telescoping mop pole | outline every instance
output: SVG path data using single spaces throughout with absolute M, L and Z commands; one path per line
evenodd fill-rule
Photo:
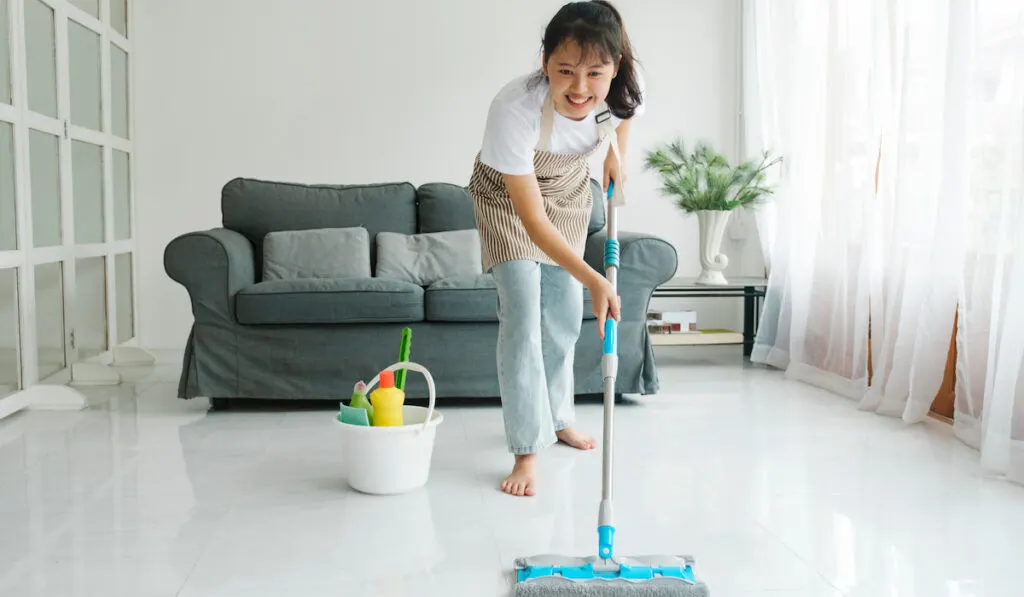
M 615 554 L 614 545 L 613 481 L 614 457 L 613 415 L 618 363 L 618 321 L 608 316 L 603 327 L 602 373 L 604 384 L 604 411 L 602 489 L 598 525 L 598 551 L 596 556 L 578 557 L 556 554 L 547 554 L 515 559 L 516 576 L 515 593 L 516 597 L 709 597 L 710 593 L 706 584 L 695 577 L 692 557 L 685 555 L 658 554 L 643 556 L 622 557 Z M 615 195 L 615 182 L 610 182 L 607 197 L 607 236 L 604 252 L 605 274 L 617 296 L 617 276 L 620 255 L 617 226 L 616 209 L 624 201 L 621 190 Z
M 598 556 L 606 560 L 613 558 L 614 531 L 613 501 L 613 414 L 618 363 L 617 348 L 617 322 L 610 316 L 605 320 L 602 365 L 602 372 L 604 384 L 604 397 L 602 457 L 602 495 L 600 505 L 598 528 L 599 540 Z M 617 207 L 612 199 L 614 195 L 614 180 L 609 183 L 607 206 L 607 238 L 605 242 L 604 260 L 605 274 L 615 292 L 612 295 L 617 298 L 617 275 L 619 260 L 619 246 L 617 236 Z

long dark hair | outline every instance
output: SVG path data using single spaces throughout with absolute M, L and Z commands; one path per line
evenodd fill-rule
M 545 63 L 562 43 L 574 41 L 582 50 L 581 58 L 585 59 L 590 56 L 597 56 L 607 61 L 619 61 L 617 74 L 611 83 L 606 102 L 612 114 L 621 119 L 631 118 L 642 101 L 642 96 L 636 72 L 636 60 L 619 11 L 608 0 L 586 0 L 566 3 L 555 15 L 546 27 L 542 41 L 542 56 Z

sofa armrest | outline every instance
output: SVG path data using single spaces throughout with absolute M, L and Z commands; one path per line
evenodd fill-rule
M 659 237 L 648 234 L 619 230 L 618 237 L 620 250 L 618 276 L 618 290 L 622 303 L 622 320 L 646 321 L 649 302 L 655 288 L 671 279 L 675 274 L 678 264 L 678 257 L 675 249 L 670 243 Z M 604 273 L 604 254 L 607 237 L 606 229 L 593 234 L 587 239 L 584 256 L 586 262 L 600 272 Z
M 183 285 L 189 293 L 196 321 L 203 323 L 217 321 L 235 323 L 234 299 L 238 291 L 256 282 L 254 249 L 251 242 L 238 232 L 223 228 L 186 233 L 173 239 L 167 246 L 164 253 L 164 268 L 170 278 Z

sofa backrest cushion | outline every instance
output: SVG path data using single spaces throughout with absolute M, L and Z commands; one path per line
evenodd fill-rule
M 283 230 L 270 232 L 264 238 L 262 281 L 290 279 L 323 278 L 371 278 L 369 231 L 362 227 L 296 230 Z M 377 236 L 385 235 L 391 233 L 382 233 Z
M 377 237 L 378 258 L 375 273 L 377 277 L 398 279 L 426 287 L 442 279 L 457 276 L 482 275 L 481 249 L 478 231 L 474 229 L 455 230 L 407 235 L 382 232 Z
M 606 206 L 600 182 L 592 178 L 591 181 L 591 187 L 593 198 L 593 203 L 590 221 L 588 228 L 588 234 L 593 234 L 603 229 L 606 221 Z
M 447 183 L 427 183 L 417 188 L 420 233 L 432 233 L 476 228 L 475 216 L 472 201 L 465 187 Z
M 471 198 L 465 187 L 447 183 L 426 183 L 417 189 L 419 216 L 419 232 L 426 233 L 476 228 L 474 212 Z M 606 219 L 605 206 L 600 182 L 591 178 L 591 189 L 594 201 L 587 233 L 592 234 L 604 228 Z
M 237 178 L 228 182 L 222 189 L 222 219 L 224 227 L 242 233 L 254 246 L 257 273 L 262 271 L 263 240 L 266 234 L 273 231 L 360 227 L 366 228 L 369 234 L 371 268 L 376 262 L 376 234 L 383 231 L 411 234 L 417 231 L 416 190 L 411 183 L 390 183 L 351 185 L 315 185 L 257 180 L 249 178 Z

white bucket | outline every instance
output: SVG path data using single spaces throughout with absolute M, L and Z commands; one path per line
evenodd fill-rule
M 443 415 L 435 410 L 435 390 L 432 377 L 427 369 L 418 364 L 410 362 L 400 362 L 385 368 L 393 371 L 401 369 L 422 373 L 426 379 L 429 392 L 429 404 L 427 408 L 407 405 L 403 406 L 403 426 L 378 427 L 341 423 L 349 485 L 355 490 L 371 494 L 397 494 L 407 492 L 424 486 L 428 479 L 436 431 L 443 420 Z M 366 386 L 368 394 L 379 381 L 379 374 Z

